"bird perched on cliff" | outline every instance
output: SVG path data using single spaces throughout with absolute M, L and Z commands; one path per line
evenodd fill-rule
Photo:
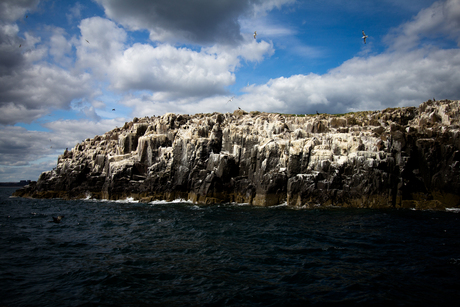
M 226 104 L 229 102 L 231 102 L 235 96 L 232 96 L 227 102 Z
M 254 31 L 254 39 L 256 39 L 257 33 L 258 32 Z
M 363 37 L 362 37 L 364 41 L 364 44 L 366 44 L 366 38 L 369 37 L 365 34 L 364 30 L 362 31 Z
M 319 115 L 319 113 L 320 112 L 316 111 L 316 114 Z

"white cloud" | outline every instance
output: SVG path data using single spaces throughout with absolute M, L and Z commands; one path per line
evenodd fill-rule
M 63 109 L 68 109 L 71 101 L 78 97 L 89 96 L 91 92 L 91 87 L 89 83 L 90 74 L 72 72 L 47 62 L 48 53 L 64 67 L 66 62 L 70 65 L 70 60 L 65 55 L 71 51 L 71 44 L 64 38 L 65 31 L 59 28 L 45 27 L 53 33 L 49 41 L 43 43 L 41 38 L 27 32 L 22 37 L 18 36 L 19 28 L 16 24 L 8 23 L 0 23 L 0 125 L 12 125 L 18 122 L 29 123 L 48 113 L 50 108 Z M 27 1 L 14 2 L 18 11 L 23 12 L 28 10 Z M 11 2 L 5 2 L 1 5 L 8 4 L 14 15 L 16 11 L 13 7 Z
M 137 43 L 129 47 L 124 46 L 127 33 L 111 21 L 97 17 L 83 20 L 80 26 L 82 34 L 81 43 L 77 46 L 78 66 L 83 67 L 89 67 L 101 81 L 110 80 L 109 88 L 122 93 L 126 91 L 150 91 L 162 96 L 162 100 L 174 100 L 186 97 L 203 97 L 226 93 L 225 87 L 234 83 L 235 79 L 234 71 L 240 64 L 240 60 L 251 61 L 260 61 L 266 56 L 271 56 L 274 52 L 272 44 L 264 41 L 257 42 L 252 39 L 246 39 L 243 44 L 232 47 L 220 45 L 204 48 L 198 51 L 187 48 L 180 48 L 167 44 L 162 44 L 155 46 Z M 106 35 L 107 31 L 111 35 Z
M 460 97 L 460 51 L 456 49 L 448 50 L 429 49 L 402 53 L 387 53 L 367 58 L 361 58 L 357 57 L 347 61 L 337 68 L 324 75 L 311 74 L 307 75 L 298 75 L 273 79 L 264 85 L 247 88 L 248 94 L 241 96 L 242 104 L 251 110 L 259 110 L 288 113 L 313 113 L 317 110 L 329 113 L 341 113 L 360 110 L 373 110 L 399 106 L 416 105 L 436 95 L 438 99 Z
M 282 6 L 286 5 L 290 5 L 294 4 L 297 0 L 265 0 L 258 3 L 253 4 L 254 9 L 254 13 L 255 15 L 264 14 L 268 11 L 270 11 L 274 9 L 274 8 L 281 9 Z
M 109 74 L 112 81 L 112 88 L 120 90 L 127 90 L 131 89 L 140 90 L 146 90 L 176 93 L 179 95 L 188 95 L 193 96 L 222 91 L 223 87 L 232 83 L 235 77 L 231 72 L 233 63 L 223 58 L 216 55 L 193 51 L 185 48 L 176 48 L 169 45 L 162 45 L 155 47 L 148 45 L 135 44 L 133 47 L 127 49 L 123 54 L 115 60 L 109 69 Z
M 104 77 L 113 60 L 117 58 L 122 52 L 125 47 L 124 44 L 127 36 L 124 30 L 111 21 L 100 17 L 92 17 L 81 21 L 79 27 L 81 31 L 81 38 L 80 43 L 77 47 L 78 66 L 85 68 L 90 68 L 95 75 L 99 77 Z
M 74 75 L 63 69 L 43 63 L 24 68 L 12 74 L 0 76 L 0 124 L 13 124 L 19 121 L 29 123 L 41 115 L 48 114 L 48 108 L 68 109 L 71 101 L 78 97 L 90 95 L 91 89 L 88 83 L 90 78 L 89 74 L 84 74 Z M 22 111 L 22 115 L 18 113 Z
M 239 98 L 235 97 L 232 103 L 227 103 L 231 97 L 230 95 L 218 95 L 202 98 L 194 98 L 186 97 L 174 100 L 170 99 L 165 99 L 162 94 L 156 93 L 152 95 L 128 96 L 120 103 L 133 108 L 132 115 L 138 117 L 160 115 L 171 112 L 181 114 L 211 113 L 214 112 L 231 112 L 236 109 Z
M 29 11 L 33 11 L 39 3 L 39 0 L 20 0 L 22 1 L 14 0 L 2 0 L 0 3 L 0 19 L 8 22 L 12 22 L 20 18 Z
M 74 6 L 69 9 L 70 12 L 65 14 L 69 23 L 72 23 L 74 19 L 75 20 L 79 20 L 81 17 L 81 12 L 85 7 L 78 2 L 76 2 Z
M 243 43 L 233 48 L 231 48 L 219 45 L 203 49 L 206 53 L 210 54 L 214 54 L 228 62 L 230 67 L 234 68 L 240 65 L 240 59 L 251 62 L 259 62 L 263 60 L 265 56 L 269 57 L 273 55 L 275 51 L 273 47 L 273 43 L 271 41 L 270 43 L 263 40 L 257 41 L 252 38 L 247 38 L 246 36 Z
M 68 147 L 69 149 L 73 147 L 78 143 L 87 138 L 93 138 L 97 135 L 102 135 L 118 126 L 119 127 L 123 126 L 127 119 L 123 118 L 118 118 L 114 119 L 104 119 L 99 121 L 83 120 L 60 120 L 47 123 L 42 125 L 52 131 L 51 135 L 53 135 L 55 139 L 60 141 L 56 145 L 56 147 L 64 149 Z
M 436 2 L 428 8 L 421 10 L 413 19 L 413 20 L 394 29 L 385 39 L 391 46 L 395 50 L 407 50 L 417 46 L 423 38 L 447 37 L 454 40 L 460 45 L 460 0 L 448 0 L 442 2 L 440 1 Z
M 71 58 L 66 58 L 70 53 L 72 48 L 72 44 L 64 37 L 65 32 L 62 28 L 57 28 L 52 32 L 54 32 L 50 39 L 50 48 L 49 53 L 54 57 L 54 61 L 61 64 L 61 66 L 69 66 L 71 63 Z

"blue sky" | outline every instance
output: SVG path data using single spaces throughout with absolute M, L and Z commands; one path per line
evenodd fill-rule
M 0 181 L 36 180 L 41 172 L 54 168 L 58 156 L 84 139 L 100 135 L 137 117 L 160 115 L 170 112 L 191 114 L 213 112 L 232 112 L 237 109 L 287 113 L 342 113 L 361 110 L 374 110 L 400 106 L 416 106 L 431 98 L 460 99 L 460 0 L 382 0 L 378 1 L 302 0 L 154 0 L 96 0 L 76 1 L 2 0 L 0 8 Z M 362 29 L 368 36 L 366 44 L 362 40 Z M 232 103 L 225 103 L 234 96 Z

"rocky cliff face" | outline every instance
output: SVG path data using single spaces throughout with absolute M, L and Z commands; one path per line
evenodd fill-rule
M 146 202 L 156 199 L 188 199 L 198 203 L 238 202 L 266 206 L 287 202 L 288 206 L 305 207 L 334 206 L 352 207 L 439 208 L 460 207 L 460 146 L 459 101 L 429 101 L 417 107 L 398 108 L 341 115 L 285 115 L 254 112 L 249 113 L 239 110 L 233 113 L 185 115 L 166 114 L 160 117 L 135 118 L 124 126 L 84 141 L 59 156 L 56 169 L 41 174 L 38 181 L 16 192 L 16 196 L 43 197 L 117 199 L 131 197 Z

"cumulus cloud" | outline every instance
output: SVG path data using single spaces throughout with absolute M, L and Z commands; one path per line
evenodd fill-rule
M 296 2 L 296 0 L 266 0 L 258 3 L 254 3 L 253 6 L 254 13 L 255 15 L 264 14 L 268 11 L 270 11 L 274 9 L 274 8 L 281 9 L 282 6 L 292 4 Z
M 243 39 L 240 33 L 239 16 L 248 14 L 252 11 L 260 12 L 279 7 L 286 3 L 291 3 L 296 0 L 272 0 L 268 1 L 256 0 L 245 0 L 223 1 L 206 0 L 194 1 L 164 0 L 153 1 L 145 0 L 136 0 L 128 2 L 120 0 L 95 0 L 104 7 L 105 13 L 108 17 L 133 30 L 146 29 L 150 32 L 151 41 L 170 42 L 185 42 L 197 44 L 217 44 L 232 45 L 241 43 Z
M 50 39 L 50 47 L 49 51 L 50 55 L 54 57 L 54 62 L 58 63 L 62 66 L 70 66 L 72 62 L 71 58 L 69 56 L 71 52 L 72 48 L 72 43 L 66 39 L 65 34 L 66 34 L 64 30 L 60 28 L 56 28 L 52 30 L 53 34 Z
M 169 45 L 161 45 L 157 47 L 153 47 L 149 45 L 137 44 L 123 52 L 122 56 L 117 59 L 109 69 L 112 82 L 112 87 L 119 90 L 127 90 L 132 89 L 168 92 L 192 96 L 208 94 L 217 91 L 222 91 L 223 87 L 232 83 L 236 77 L 230 72 L 232 63 L 216 55 L 193 51 L 185 48 L 176 48 Z
M 81 12 L 83 8 L 85 7 L 78 2 L 76 2 L 74 6 L 69 9 L 69 13 L 66 13 L 66 16 L 69 23 L 71 23 L 75 20 L 77 20 L 81 18 Z
M 0 3 L 0 20 L 8 22 L 12 22 L 22 17 L 26 12 L 34 10 L 38 4 L 40 0 L 2 0 Z
M 78 143 L 87 138 L 92 138 L 97 135 L 101 135 L 113 129 L 117 126 L 119 127 L 123 126 L 126 120 L 125 118 L 117 118 L 113 119 L 103 119 L 99 121 L 83 120 L 60 120 L 47 123 L 42 125 L 52 131 L 52 134 L 57 141 L 58 139 L 60 143 L 56 143 L 56 147 L 64 149 L 68 147 L 69 149 L 73 147 Z
M 81 38 L 77 48 L 78 65 L 83 68 L 89 68 L 96 76 L 103 77 L 107 74 L 107 70 L 112 63 L 123 51 L 125 47 L 124 44 L 127 36 L 126 31 L 118 26 L 112 21 L 99 17 L 93 17 L 91 18 L 83 19 L 79 26 L 81 33 Z
M 87 74 L 74 75 L 63 69 L 44 63 L 24 67 L 10 75 L 0 76 L 0 124 L 7 125 L 13 124 L 19 122 L 29 123 L 35 119 L 48 113 L 48 108 L 68 109 L 72 100 L 80 96 L 90 95 L 91 89 L 87 82 L 91 76 Z
M 460 47 L 460 0 L 448 0 L 442 2 L 440 1 L 436 2 L 428 8 L 421 10 L 413 19 L 413 20 L 398 27 L 389 33 L 385 39 L 392 49 L 397 50 L 410 49 L 419 45 L 423 38 L 427 38 L 446 37 L 455 40 Z
M 451 98 L 460 97 L 460 50 L 419 50 L 407 53 L 387 53 L 367 58 L 354 58 L 347 61 L 339 67 L 323 75 L 313 74 L 276 78 L 261 86 L 253 86 L 246 89 L 248 94 L 240 96 L 242 103 L 248 110 L 258 110 L 288 113 L 306 113 L 311 114 L 318 110 L 325 113 L 342 113 L 360 110 L 373 110 L 399 106 L 415 106 L 436 95 L 440 98 Z
M 203 49 L 199 52 L 184 48 L 176 48 L 170 45 L 161 45 L 154 47 L 148 45 L 136 44 L 124 51 L 122 55 L 113 62 L 109 69 L 109 74 L 112 81 L 111 86 L 115 89 L 125 91 L 131 89 L 170 93 L 169 100 L 178 97 L 191 97 L 212 95 L 226 92 L 224 87 L 230 85 L 236 80 L 233 72 L 240 62 L 240 57 L 249 61 L 261 60 L 265 54 L 272 54 L 273 48 L 268 42 L 252 42 L 227 51 L 216 47 L 207 49 Z
M 41 42 L 41 38 L 26 32 L 23 37 L 19 37 L 19 29 L 16 23 L 7 22 L 33 8 L 39 2 L 35 1 L 6 1 L 0 4 L 10 12 L 10 17 L 2 16 L 3 20 L 0 25 L 0 125 L 12 125 L 19 122 L 29 123 L 48 113 L 50 108 L 68 109 L 72 99 L 91 94 L 91 89 L 88 83 L 90 76 L 86 73 L 74 73 L 52 64 L 46 61 L 48 53 L 62 63 L 65 56 L 72 49 L 70 44 L 65 38 L 63 29 L 55 28 L 49 42 L 49 47 Z
M 125 30 L 119 27 L 112 21 L 98 17 L 94 17 L 82 20 L 80 27 L 82 34 L 81 42 L 77 45 L 78 66 L 83 68 L 87 67 L 102 81 L 109 80 L 109 88 L 120 93 L 136 91 L 150 91 L 163 100 L 175 100 L 189 97 L 195 99 L 199 97 L 203 98 L 209 96 L 226 93 L 226 87 L 235 82 L 235 69 L 239 66 L 241 61 L 260 61 L 266 56 L 270 56 L 274 53 L 273 45 L 265 41 L 257 42 L 246 37 L 241 44 L 231 47 L 217 45 L 196 50 L 184 47 L 180 48 L 167 44 L 160 44 L 156 46 L 137 43 L 131 46 L 126 46 L 125 42 L 127 34 Z

